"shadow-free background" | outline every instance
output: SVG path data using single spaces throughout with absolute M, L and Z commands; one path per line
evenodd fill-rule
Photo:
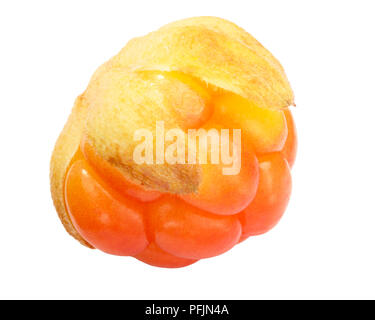
M 0 169 L 0 298 L 95 298 L 158 299 L 170 298 L 204 299 L 301 298 L 375 298 L 375 214 L 374 195 L 375 81 L 374 2 L 366 1 L 188 1 L 17 1 L 0 3 L 0 143 L 1 148 Z M 267 234 L 247 240 L 222 256 L 200 262 L 190 267 L 174 270 L 152 268 L 131 258 L 116 257 L 87 249 L 67 235 L 56 215 L 49 193 L 49 159 L 55 142 L 67 118 L 76 96 L 83 91 L 96 68 L 120 50 L 131 38 L 150 32 L 167 23 L 182 18 L 201 15 L 213 15 L 231 20 L 251 33 L 280 60 L 286 71 L 295 93 L 297 106 L 294 111 L 299 137 L 298 157 L 293 173 L 294 187 L 290 203 L 284 217 L 277 227 Z

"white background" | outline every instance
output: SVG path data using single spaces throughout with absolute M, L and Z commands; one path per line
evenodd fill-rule
M 89 298 L 160 299 L 170 298 L 204 299 L 317 298 L 375 298 L 375 207 L 374 203 L 375 157 L 374 149 L 375 127 L 375 26 L 373 1 L 163 1 L 2 1 L 0 5 L 0 136 L 1 146 L 0 169 L 0 298 Z M 295 93 L 297 106 L 294 111 L 299 137 L 298 157 L 293 173 L 294 183 L 292 197 L 285 216 L 277 227 L 267 234 L 250 239 L 223 255 L 182 269 L 161 269 L 148 266 L 131 258 L 116 257 L 87 249 L 66 234 L 56 215 L 49 193 L 49 160 L 55 141 L 67 118 L 76 96 L 84 90 L 94 70 L 117 52 L 133 37 L 143 35 L 169 22 L 182 18 L 202 15 L 212 15 L 229 19 L 249 31 L 280 60 L 286 71 Z

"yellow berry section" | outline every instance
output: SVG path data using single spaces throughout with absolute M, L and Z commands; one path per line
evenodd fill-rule
M 283 110 L 268 109 L 258 107 L 246 99 L 236 94 L 219 89 L 209 85 L 199 79 L 193 77 L 179 72 L 165 72 L 160 74 L 161 76 L 178 80 L 191 88 L 201 99 L 199 108 L 193 105 L 184 106 L 186 110 L 182 110 L 182 116 L 185 119 L 186 127 L 191 124 L 190 128 L 194 128 L 198 125 L 210 129 L 219 126 L 222 128 L 235 129 L 241 129 L 244 141 L 251 144 L 257 154 L 261 154 L 279 151 L 283 148 L 288 134 L 287 123 Z

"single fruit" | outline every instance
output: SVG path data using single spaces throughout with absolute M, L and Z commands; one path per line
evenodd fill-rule
M 278 222 L 286 208 L 291 192 L 290 169 L 295 159 L 297 142 L 295 125 L 289 106 L 293 104 L 293 94 L 281 65 L 257 40 L 233 23 L 214 17 L 200 17 L 177 21 L 143 37 L 133 39 L 114 57 L 99 68 L 94 74 L 85 92 L 77 98 L 72 112 L 56 144 L 51 161 L 51 192 L 57 212 L 67 231 L 84 245 L 115 255 L 132 256 L 150 265 L 170 268 L 187 266 L 199 260 L 222 254 L 246 238 L 266 232 Z M 200 135 L 207 132 L 209 138 Z

